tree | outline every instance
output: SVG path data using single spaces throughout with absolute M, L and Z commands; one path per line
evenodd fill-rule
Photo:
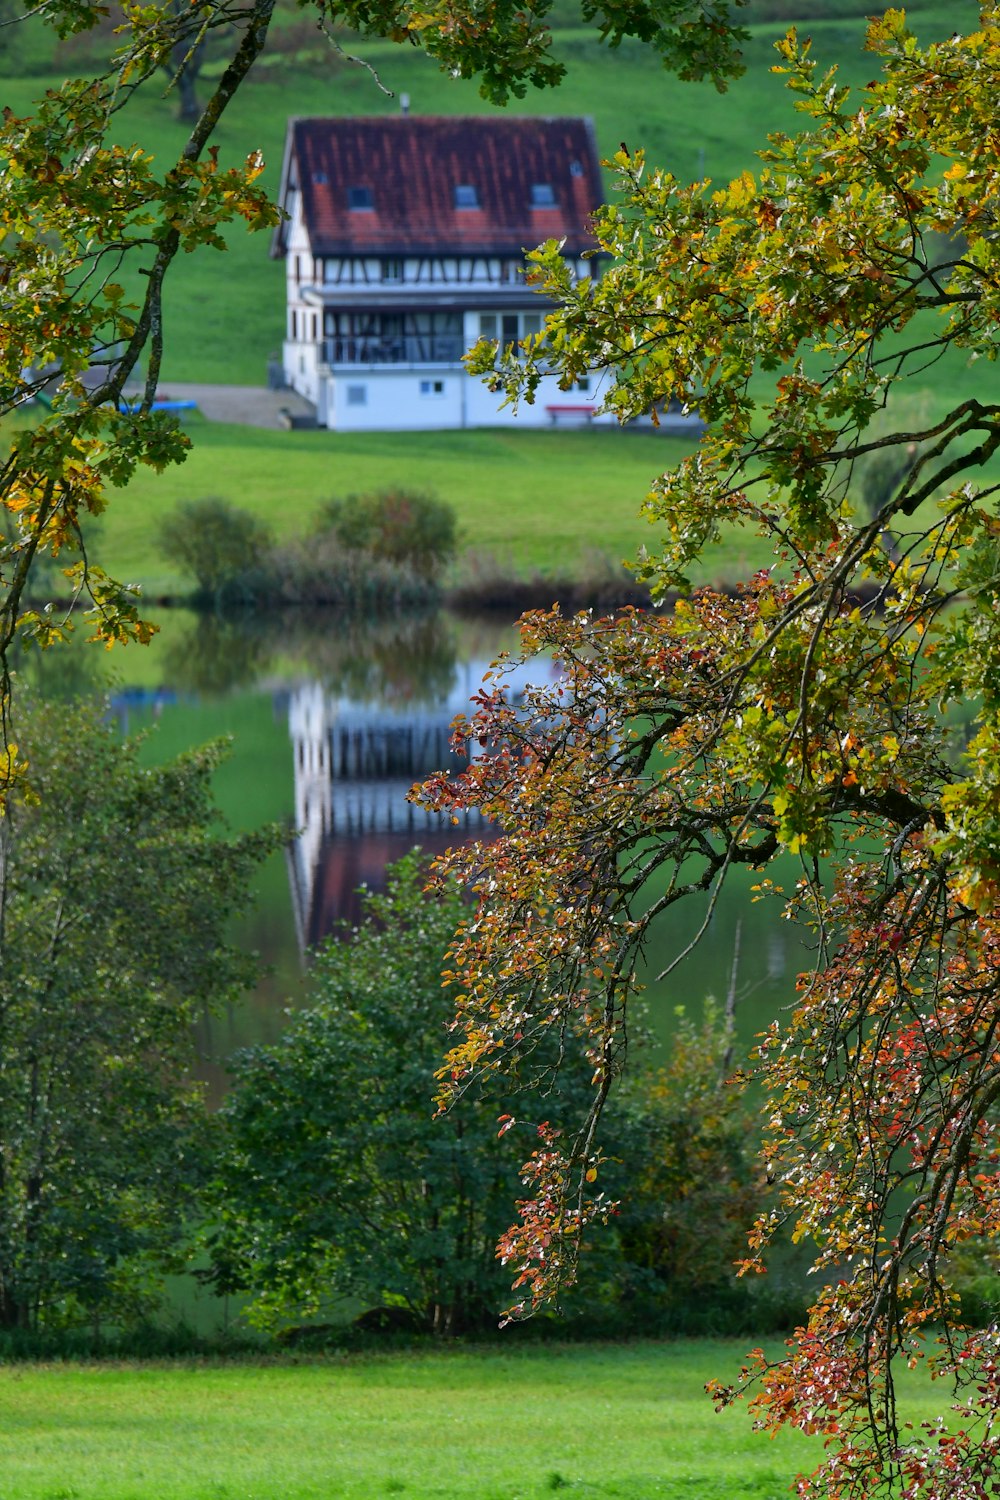
M 527 1165 L 520 1221 L 500 1242 L 529 1311 L 574 1274 L 585 1226 L 609 1213 L 598 1130 L 602 1107 L 622 1069 L 637 962 L 662 912 L 698 891 L 713 897 L 736 865 L 760 871 L 756 897 L 779 901 L 813 947 L 793 1008 L 763 1036 L 756 1054 L 776 1204 L 758 1220 L 743 1269 L 754 1273 L 781 1227 L 812 1243 L 820 1278 L 810 1317 L 777 1360 L 756 1351 L 736 1387 L 716 1387 L 721 1402 L 749 1390 L 759 1425 L 823 1434 L 826 1456 L 797 1492 L 846 1500 L 888 1495 L 952 1500 L 991 1493 L 1000 1449 L 997 1332 L 961 1328 L 948 1272 L 949 1252 L 1000 1232 L 1000 1048 L 996 1026 L 1000 940 L 1000 578 L 996 492 L 1000 173 L 994 118 L 1000 75 L 1000 9 L 986 5 L 980 29 L 921 47 L 895 9 L 868 27 L 881 75 L 853 100 L 791 31 L 777 51 L 806 128 L 772 140 L 759 169 L 722 188 L 677 182 L 624 152 L 617 159 L 623 201 L 598 215 L 598 237 L 613 264 L 599 284 L 570 285 L 553 244 L 536 253 L 534 279 L 564 304 L 513 357 L 481 344 L 475 362 L 512 399 L 531 399 L 540 364 L 556 362 L 567 385 L 597 364 L 608 368 L 607 406 L 626 420 L 677 398 L 696 403 L 709 428 L 695 455 L 654 483 L 645 511 L 663 535 L 642 566 L 656 592 L 682 591 L 674 609 L 603 620 L 536 613 L 523 622 L 524 653 L 548 652 L 564 665 L 562 681 L 509 702 L 500 669 L 460 734 L 482 748 L 461 778 L 433 777 L 423 799 L 446 812 L 478 805 L 503 829 L 497 843 L 443 861 L 476 892 L 478 908 L 459 930 L 452 960 L 459 1028 L 442 1086 L 443 1100 L 503 1069 L 509 1050 L 551 1029 L 574 1038 L 593 1068 L 595 1099 L 574 1130 L 542 1143 Z M 689 586 L 691 569 L 728 525 L 770 538 L 774 562 L 733 595 Z M 904 1428 L 896 1404 L 897 1369 L 926 1360 L 957 1387 L 951 1424 Z M 850 474 L 873 451 L 901 460 L 874 516 L 853 502 Z M 895 396 L 926 383 L 936 408 L 927 421 L 884 429 Z M 781 852 L 797 861 L 793 890 L 782 892 L 771 864 Z M 963 745 L 946 720 L 956 707 L 973 718 Z
M 224 249 L 223 227 L 240 219 L 253 229 L 273 227 L 278 213 L 260 188 L 261 157 L 250 142 L 244 165 L 223 169 L 211 140 L 219 120 L 265 48 L 277 0 L 198 0 L 191 5 L 157 0 L 120 10 L 117 48 L 107 67 L 49 92 L 29 117 L 5 111 L 0 129 L 0 232 L 3 238 L 2 297 L 6 337 L 0 349 L 0 416 L 12 411 L 58 381 L 49 416 L 15 434 L 0 468 L 0 505 L 17 520 L 16 534 L 0 550 L 0 793 L 16 777 L 18 763 L 7 720 L 10 648 L 22 636 L 53 642 L 70 627 L 66 609 L 29 608 L 36 558 L 59 556 L 74 601 L 82 600 L 95 635 L 108 642 L 150 636 L 133 589 L 105 576 L 88 552 L 90 519 L 102 511 L 109 487 L 124 485 L 140 463 L 159 469 L 183 459 L 189 442 L 172 417 L 152 409 L 163 354 L 163 283 L 176 256 L 206 247 Z M 483 94 L 495 102 L 559 81 L 563 67 L 553 59 L 545 23 L 549 1 L 525 9 L 517 3 L 416 5 L 412 0 L 312 0 L 317 27 L 345 25 L 364 35 L 422 46 L 444 70 L 465 77 L 480 76 Z M 735 0 L 641 0 L 629 6 L 583 0 L 583 13 L 612 45 L 638 35 L 660 51 L 666 64 L 686 77 L 711 77 L 721 87 L 739 71 L 739 31 L 730 24 Z M 129 104 L 137 91 L 161 86 L 165 66 L 188 76 L 204 39 L 232 26 L 238 29 L 239 44 L 198 115 L 179 158 L 164 169 L 138 145 L 119 144 Z M 62 38 L 86 32 L 99 22 L 104 8 L 70 0 L 27 8 L 17 24 L 50 26 Z M 147 363 L 139 402 L 124 401 L 125 386 L 138 376 L 141 357 Z M 137 283 L 146 289 L 137 302 L 125 288 Z
M 363 924 L 354 932 L 337 934 L 316 953 L 310 972 L 308 1002 L 277 1043 L 242 1053 L 235 1063 L 235 1084 L 221 1112 L 224 1138 L 214 1206 L 219 1225 L 213 1249 L 217 1280 L 255 1293 L 261 1315 L 302 1318 L 350 1296 L 407 1310 L 416 1326 L 447 1335 L 495 1325 L 506 1281 L 493 1252 L 517 1184 L 491 1103 L 470 1095 L 441 1126 L 434 1123 L 431 1097 L 450 1007 L 439 982 L 443 956 L 462 908 L 458 889 L 444 890 L 436 901 L 423 894 L 424 868 L 415 853 L 393 866 L 385 895 L 366 894 Z
M 261 858 L 281 841 L 275 831 L 227 839 L 218 829 L 209 784 L 221 747 L 210 747 L 153 770 L 142 766 L 138 741 L 123 741 L 95 707 L 34 708 L 23 727 L 22 746 L 31 763 L 34 796 L 12 795 L 0 827 L 0 1329 L 31 1328 L 84 1317 L 127 1318 L 148 1307 L 157 1272 L 175 1255 L 204 1169 L 202 1090 L 192 1082 L 193 1024 L 204 1008 L 235 1000 L 256 975 L 255 960 L 227 946 L 226 924 L 248 901 L 248 881 Z
M 426 892 L 426 864 L 416 851 L 391 867 L 385 894 L 365 893 L 360 927 L 334 936 L 312 957 L 307 1000 L 278 1042 L 240 1054 L 234 1064 L 235 1083 L 219 1115 L 221 1137 L 210 1211 L 211 1279 L 222 1289 L 252 1293 L 257 1317 L 268 1322 L 319 1316 L 351 1297 L 401 1312 L 419 1329 L 450 1336 L 494 1327 L 510 1283 L 494 1250 L 519 1185 L 508 1136 L 523 1091 L 542 1086 L 546 1136 L 585 1102 L 591 1072 L 581 1058 L 558 1067 L 559 1041 L 547 1035 L 537 1047 L 523 1048 L 501 1099 L 470 1090 L 443 1120 L 434 1121 L 431 1099 L 452 1006 L 439 978 L 445 953 L 464 906 L 457 886 Z M 731 1031 L 710 1006 L 700 1026 L 682 1017 L 669 1066 L 638 1069 L 607 1123 L 615 1162 L 627 1162 L 632 1187 L 615 1228 L 588 1260 L 575 1308 L 600 1302 L 622 1329 L 669 1318 L 692 1296 L 733 1310 L 732 1267 L 746 1220 L 760 1200 L 744 1105 L 720 1084 Z M 517 1134 L 535 1136 L 540 1125 L 521 1119 Z
M 219 604 L 232 601 L 226 596 L 252 595 L 254 582 L 265 570 L 274 538 L 267 523 L 222 497 L 204 497 L 180 502 L 160 525 L 159 539 L 162 552 L 195 579 L 200 602 Z

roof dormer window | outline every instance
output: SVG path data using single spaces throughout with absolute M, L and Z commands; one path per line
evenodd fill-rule
M 352 186 L 347 189 L 348 206 L 349 210 L 372 210 L 374 206 L 373 192 L 371 188 L 366 186 Z
M 480 207 L 477 187 L 472 184 L 456 184 L 454 188 L 454 206 L 459 209 L 475 209 Z
M 530 203 L 532 208 L 547 208 L 556 206 L 556 199 L 552 184 L 547 182 L 531 184 L 530 195 Z

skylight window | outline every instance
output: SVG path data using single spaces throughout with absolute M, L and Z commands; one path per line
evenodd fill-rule
M 353 210 L 370 210 L 374 208 L 373 192 L 371 188 L 366 186 L 348 187 L 348 209 Z
M 477 187 L 472 184 L 457 184 L 454 188 L 454 206 L 457 208 L 474 209 L 480 206 Z
M 532 183 L 530 193 L 531 207 L 553 207 L 556 203 L 555 193 L 551 183 L 545 182 L 543 183 Z

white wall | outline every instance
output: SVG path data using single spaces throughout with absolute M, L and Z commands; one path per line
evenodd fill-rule
M 521 405 L 516 415 L 510 407 L 500 408 L 501 399 L 478 380 L 461 371 L 428 368 L 396 370 L 387 367 L 326 377 L 326 407 L 317 414 L 321 424 L 339 431 L 442 430 L 470 427 L 548 427 L 554 424 L 546 406 L 596 406 L 599 402 L 594 394 L 560 392 L 553 376 L 542 380 L 534 406 Z M 586 415 L 566 413 L 557 418 L 561 425 L 586 424 Z M 364 393 L 364 402 L 349 399 L 351 387 Z M 431 383 L 431 391 L 422 392 L 421 383 Z M 606 417 L 595 419 L 603 424 L 613 421 Z M 439 382 L 442 391 L 432 389 Z

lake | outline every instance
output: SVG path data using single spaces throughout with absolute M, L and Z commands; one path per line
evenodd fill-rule
M 123 732 L 148 734 L 146 754 L 157 761 L 218 736 L 231 737 L 233 753 L 217 777 L 217 800 L 224 816 L 237 829 L 277 820 L 290 829 L 286 851 L 271 860 L 258 879 L 256 907 L 234 936 L 261 953 L 269 971 L 243 1005 L 203 1019 L 200 1041 L 204 1072 L 214 1099 L 226 1089 L 226 1061 L 237 1048 L 278 1036 L 289 1008 L 301 1003 L 309 950 L 340 924 L 357 921 L 359 885 L 379 888 L 386 864 L 418 844 L 431 853 L 488 831 L 473 815 L 461 830 L 415 808 L 405 798 L 414 780 L 449 763 L 449 724 L 465 708 L 497 653 L 517 646 L 516 630 L 499 622 L 440 614 L 363 624 L 332 614 L 225 620 L 168 610 L 156 617 L 161 629 L 151 646 L 107 653 L 80 645 L 35 656 L 27 669 L 47 695 L 104 687 Z M 745 1043 L 792 998 L 794 974 L 806 958 L 775 903 L 752 903 L 748 888 L 756 877 L 737 871 L 723 892 L 703 942 L 664 983 L 655 977 L 696 932 L 704 909 L 687 902 L 668 913 L 646 958 L 650 1025 L 661 1046 L 669 1037 L 677 1007 L 697 1011 L 706 995 L 726 996 L 737 956 L 738 1029 Z M 541 659 L 520 672 L 534 681 L 555 668 Z

